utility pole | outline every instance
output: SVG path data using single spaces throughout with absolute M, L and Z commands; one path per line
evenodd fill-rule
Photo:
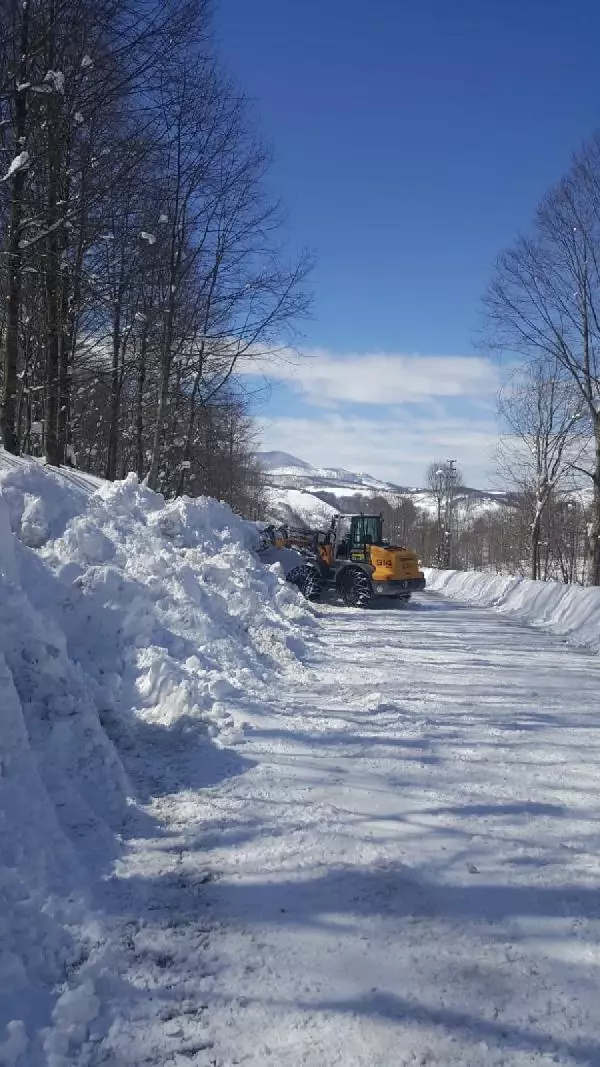
M 452 560 L 452 529 L 457 470 L 456 472 L 456 459 L 447 459 L 444 470 L 445 476 L 445 524 L 443 546 L 443 567 L 449 570 Z
M 438 568 L 443 568 L 444 552 L 443 546 L 444 542 L 442 523 L 442 505 L 444 496 L 445 476 L 445 468 L 441 467 L 435 471 L 434 476 L 435 480 L 434 487 L 437 509 L 437 542 L 435 562 Z

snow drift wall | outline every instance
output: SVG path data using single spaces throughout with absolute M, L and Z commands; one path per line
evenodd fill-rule
M 516 618 L 520 621 L 544 629 L 573 643 L 600 652 L 600 589 L 565 585 L 555 582 L 541 582 L 483 572 L 467 572 L 426 569 L 427 588 L 463 603 L 493 609 Z
M 283 578 L 281 566 L 263 567 L 252 550 L 257 531 L 222 505 L 206 499 L 167 502 L 131 478 L 112 484 L 64 478 L 30 461 L 3 462 L 0 451 L 0 1066 L 74 1064 L 94 1013 L 94 986 L 86 972 L 82 928 L 93 924 L 95 885 L 112 870 L 124 830 L 137 815 L 133 789 L 122 764 L 122 755 L 135 749 L 142 731 L 160 730 L 167 765 L 170 742 L 183 729 L 194 760 L 210 765 L 215 745 L 234 742 L 241 725 L 237 709 L 249 689 L 256 693 L 282 669 L 296 670 L 315 621 L 309 610 Z

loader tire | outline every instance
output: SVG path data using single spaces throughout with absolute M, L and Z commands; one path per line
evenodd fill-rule
M 311 602 L 315 602 L 319 600 L 322 592 L 323 584 L 321 576 L 316 568 L 310 565 L 304 565 L 295 568 L 288 574 L 286 580 L 297 587 L 304 597 Z
M 343 576 L 340 586 L 340 591 L 345 604 L 350 607 L 365 608 L 371 600 L 372 596 L 372 587 L 371 580 L 365 572 L 357 568 L 349 568 Z

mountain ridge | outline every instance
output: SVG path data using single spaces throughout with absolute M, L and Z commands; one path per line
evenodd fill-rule
M 336 495 L 340 489 L 343 495 L 356 494 L 374 494 L 378 493 L 414 497 L 425 494 L 431 495 L 431 490 L 424 486 L 408 486 L 378 479 L 365 472 L 354 472 L 341 468 L 316 467 L 289 453 L 275 450 L 255 453 L 255 457 L 261 466 L 268 484 L 274 488 L 304 490 L 310 492 L 327 492 Z M 459 490 L 462 495 L 481 500 L 486 499 L 498 502 L 508 499 L 509 494 L 502 491 L 479 489 L 464 486 Z

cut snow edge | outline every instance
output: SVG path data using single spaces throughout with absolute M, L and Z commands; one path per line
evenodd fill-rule
M 600 589 L 529 580 L 518 577 L 471 571 L 441 570 L 425 568 L 428 589 L 462 603 L 495 610 L 515 618 L 528 625 L 543 629 L 575 645 L 600 652 Z

